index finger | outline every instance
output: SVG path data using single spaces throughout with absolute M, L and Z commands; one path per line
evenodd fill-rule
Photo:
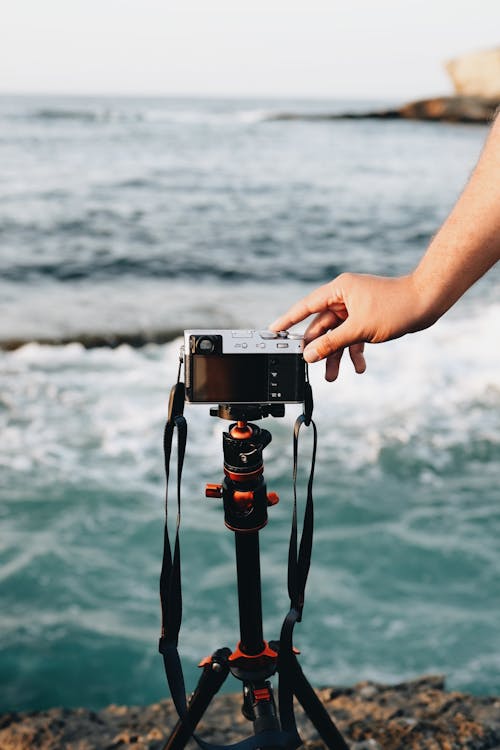
M 270 330 L 280 331 L 285 330 L 315 313 L 321 312 L 327 309 L 332 301 L 330 295 L 329 285 L 324 285 L 319 287 L 291 306 L 285 314 L 278 318 L 269 326 Z

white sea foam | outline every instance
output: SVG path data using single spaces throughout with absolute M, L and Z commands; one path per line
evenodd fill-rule
M 342 363 L 341 375 L 335 384 L 326 383 L 322 378 L 323 366 L 315 365 L 310 369 L 316 401 L 320 406 L 320 421 L 330 424 L 326 438 L 345 459 L 355 465 L 367 460 L 376 461 L 383 446 L 389 442 L 404 444 L 420 435 L 422 441 L 418 450 L 438 450 L 466 441 L 474 435 L 493 440 L 500 440 L 498 413 L 500 402 L 500 347 L 494 345 L 495 335 L 500 329 L 500 305 L 494 304 L 467 317 L 457 314 L 443 319 L 430 330 L 386 344 L 366 347 L 367 371 L 363 376 L 355 375 L 346 354 Z
M 499 440 L 500 348 L 493 345 L 494 331 L 500 330 L 500 305 L 493 304 L 464 317 L 456 313 L 425 332 L 384 345 L 367 346 L 368 371 L 362 376 L 355 375 L 346 354 L 337 383 L 324 382 L 322 364 L 310 368 L 324 450 L 335 450 L 335 457 L 352 468 L 377 461 L 386 445 L 407 445 L 413 441 L 416 453 L 439 466 L 439 455 L 454 445 L 478 439 L 494 442 Z M 99 349 L 87 351 L 78 343 L 56 348 L 30 344 L 12 353 L 2 355 L 4 378 L 2 421 L 4 427 L 0 463 L 24 471 L 28 462 L 75 473 L 87 453 L 98 456 L 104 468 L 105 459 L 127 459 L 128 468 L 139 472 L 137 480 L 149 465 L 165 413 L 169 385 L 175 380 L 180 339 L 162 347 L 150 346 L 138 351 L 124 345 L 114 350 Z M 200 460 L 211 462 L 211 454 L 220 437 L 216 424 L 202 407 L 190 407 L 189 418 L 196 426 L 191 437 Z M 289 423 L 296 410 L 290 406 Z

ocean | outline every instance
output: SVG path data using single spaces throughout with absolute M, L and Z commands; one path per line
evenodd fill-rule
M 362 120 L 310 121 L 271 119 L 276 112 L 336 112 L 374 108 L 374 102 L 46 97 L 4 97 L 0 99 L 0 525 L 0 710 L 39 709 L 55 705 L 100 707 L 112 702 L 145 704 L 168 695 L 157 644 L 160 624 L 158 585 L 162 547 L 164 489 L 162 439 L 169 389 L 175 378 L 183 327 L 262 328 L 306 292 L 345 270 L 394 275 L 411 270 L 459 194 L 482 148 L 486 127 L 423 122 Z M 337 383 L 324 381 L 322 364 L 311 366 L 319 439 L 315 488 L 316 532 L 303 622 L 295 628 L 301 663 L 313 685 L 349 684 L 368 679 L 394 683 L 427 672 L 445 673 L 449 687 L 481 694 L 500 692 L 500 384 L 500 274 L 495 268 L 431 329 L 390 343 L 367 346 L 367 372 L 359 377 L 345 361 Z M 186 407 L 189 431 L 182 528 L 184 620 L 180 643 L 189 690 L 195 686 L 198 661 L 216 647 L 237 645 L 238 631 L 233 537 L 225 528 L 219 503 L 204 499 L 204 484 L 222 479 L 222 431 L 228 426 L 201 406 Z M 274 439 L 265 452 L 266 481 L 281 497 L 261 535 L 265 638 L 276 639 L 287 606 L 286 565 L 291 513 L 292 428 L 299 407 L 288 406 L 285 418 L 264 420 Z M 85 348 L 86 339 L 139 337 L 145 345 Z M 231 679 L 225 689 L 239 690 L 239 683 Z

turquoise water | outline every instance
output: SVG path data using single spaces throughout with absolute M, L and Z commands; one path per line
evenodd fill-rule
M 113 101 L 22 100 L 2 101 L 0 155 L 6 165 L 0 198 L 2 337 L 57 335 L 206 325 L 263 326 L 302 293 L 340 269 L 394 273 L 410 268 L 458 193 L 480 149 L 486 130 L 415 123 L 268 123 L 264 112 L 294 107 L 329 108 L 336 103 Z M 367 350 L 368 372 L 360 378 L 345 364 L 337 384 L 326 384 L 320 366 L 311 367 L 320 443 L 317 468 L 315 545 L 304 619 L 295 632 L 303 667 L 314 684 L 351 683 L 365 678 L 394 682 L 431 670 L 446 673 L 449 686 L 486 694 L 500 691 L 500 502 L 499 270 L 480 282 L 450 314 L 427 332 Z M 78 343 L 53 348 L 34 343 L 0 355 L 0 518 L 0 709 L 149 702 L 168 694 L 156 645 L 159 632 L 158 579 L 161 559 L 163 498 L 162 432 L 169 387 L 175 378 L 179 338 L 163 346 L 86 350 Z M 190 407 L 182 535 L 185 614 L 181 643 L 190 689 L 195 684 L 197 661 L 217 646 L 234 646 L 238 638 L 233 541 L 218 504 L 203 497 L 204 484 L 222 479 L 221 423 L 203 407 Z M 265 421 L 274 438 L 266 453 L 266 480 L 282 496 L 261 536 L 265 635 L 275 639 L 287 608 L 286 562 L 291 506 L 291 431 L 297 408 L 289 407 L 285 419 Z

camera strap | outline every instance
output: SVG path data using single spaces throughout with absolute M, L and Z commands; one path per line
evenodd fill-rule
M 163 438 L 166 481 L 165 500 L 164 548 L 160 578 L 160 597 L 162 617 L 161 634 L 159 644 L 159 650 L 163 657 L 166 674 L 172 698 L 179 715 L 186 712 L 186 694 L 183 674 L 177 647 L 180 628 L 182 620 L 182 599 L 179 532 L 181 517 L 181 481 L 187 438 L 187 424 L 183 415 L 184 401 L 184 385 L 179 379 L 180 369 L 177 382 L 171 390 L 168 415 Z M 173 553 L 168 528 L 168 498 L 170 471 L 170 463 L 174 430 L 177 430 L 177 512 Z
M 279 674 L 279 712 L 282 729 L 273 731 L 265 730 L 232 745 L 220 745 L 206 742 L 192 731 L 192 737 L 202 750 L 255 750 L 259 748 L 278 747 L 293 750 L 302 744 L 296 725 L 293 706 L 294 686 L 301 671 L 293 649 L 293 632 L 296 622 L 301 621 L 305 590 L 311 559 L 313 524 L 313 503 L 312 490 L 317 442 L 317 429 L 311 418 L 313 404 L 310 384 L 306 381 L 306 398 L 304 404 L 304 413 L 297 418 L 294 428 L 293 447 L 293 509 L 288 561 L 288 590 L 291 606 L 281 628 L 277 670 Z M 180 543 L 179 535 L 181 518 L 181 483 L 187 438 L 187 424 L 183 414 L 185 394 L 184 384 L 180 380 L 180 366 L 178 379 L 170 394 L 168 417 L 163 437 L 166 481 L 165 500 L 164 548 L 160 579 L 160 593 L 162 620 L 159 650 L 162 655 L 171 696 L 179 716 L 186 721 L 187 707 L 185 684 L 178 648 L 179 633 L 182 620 L 182 605 Z M 297 478 L 299 433 L 302 425 L 313 427 L 313 446 L 301 538 L 298 544 L 297 501 Z M 168 497 L 172 448 L 175 430 L 177 433 L 177 511 L 174 544 L 171 544 L 168 526 Z
M 304 413 L 298 417 L 294 425 L 293 442 L 293 506 L 288 561 L 288 590 L 290 601 L 290 609 L 283 622 L 281 630 L 277 669 L 279 676 L 279 713 L 283 730 L 299 737 L 297 730 L 294 712 L 294 687 L 301 672 L 293 647 L 293 633 L 296 623 L 301 621 L 304 604 L 306 584 L 310 567 L 313 537 L 314 507 L 312 491 L 317 447 L 317 428 L 312 419 L 313 402 L 311 384 L 306 381 L 306 397 L 304 403 Z M 297 479 L 299 434 L 302 426 L 312 427 L 313 439 L 310 469 L 307 486 L 307 494 L 300 540 L 298 545 Z

